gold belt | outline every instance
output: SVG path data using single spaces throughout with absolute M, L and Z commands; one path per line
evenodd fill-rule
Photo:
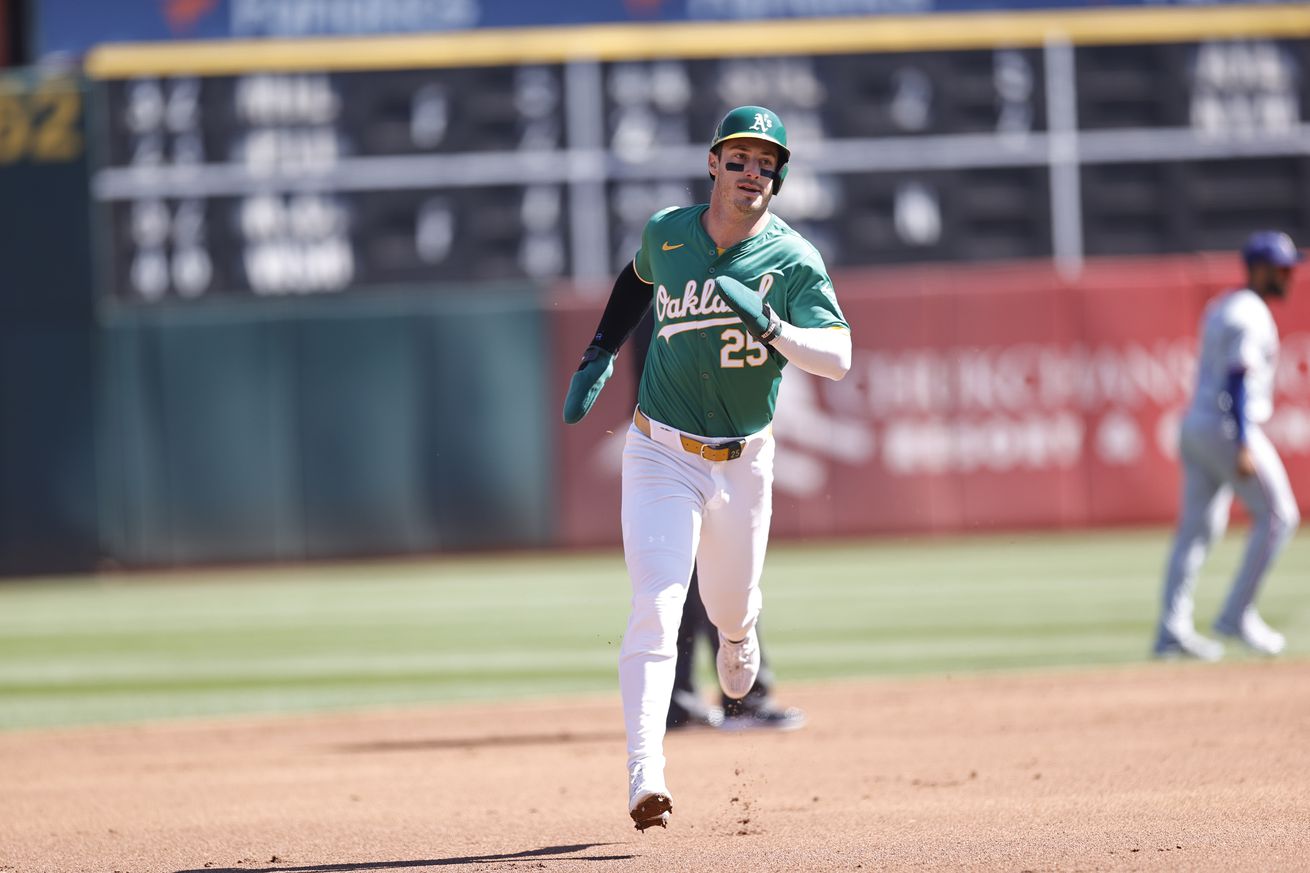
M 679 432 L 679 438 L 683 449 L 704 459 L 715 462 L 732 460 L 740 457 L 747 442 L 744 438 L 718 443 L 706 443 Z M 650 420 L 638 407 L 634 413 L 634 423 L 639 430 L 648 437 L 653 436 Z

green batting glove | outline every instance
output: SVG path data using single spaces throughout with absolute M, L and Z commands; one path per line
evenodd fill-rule
M 613 373 L 614 354 L 595 345 L 591 345 L 585 351 L 578 369 L 571 378 L 564 405 L 563 414 L 564 421 L 569 424 L 577 423 L 589 412 L 605 383 Z
M 725 303 L 739 316 L 747 329 L 754 337 L 767 345 L 776 338 L 781 326 L 780 320 L 769 305 L 758 295 L 738 280 L 722 275 L 716 281 L 716 290 Z

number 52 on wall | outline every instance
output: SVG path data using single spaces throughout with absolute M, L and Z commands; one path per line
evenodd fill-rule
M 83 95 L 76 83 L 68 79 L 50 80 L 31 85 L 18 78 L 0 79 L 0 166 L 26 161 L 44 163 L 69 161 L 80 157 L 84 146 L 81 124 L 83 109 Z

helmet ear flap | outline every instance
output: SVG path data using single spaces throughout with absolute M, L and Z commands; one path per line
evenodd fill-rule
M 777 174 L 773 180 L 772 185 L 772 191 L 774 195 L 778 195 L 788 171 L 787 163 L 783 163 L 778 169 Z

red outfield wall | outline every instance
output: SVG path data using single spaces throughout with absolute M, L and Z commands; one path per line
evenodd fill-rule
M 1242 279 L 1235 255 L 1100 261 L 1090 264 L 1076 281 L 1062 281 L 1046 263 L 862 271 L 833 277 L 856 342 L 852 372 L 838 384 L 787 368 L 774 427 L 779 445 L 776 473 L 774 535 L 779 537 L 1029 528 L 1172 521 L 1179 487 L 1175 442 L 1178 418 L 1191 396 L 1198 319 L 1207 299 Z M 590 415 L 578 426 L 559 425 L 559 541 L 569 546 L 619 542 L 619 457 L 635 394 L 631 356 L 619 355 L 616 373 Z M 1272 306 L 1282 337 L 1276 413 L 1267 430 L 1283 456 L 1302 507 L 1310 510 L 1310 280 L 1306 270 L 1287 301 Z M 601 300 L 562 299 L 555 311 L 553 383 L 562 402 L 567 381 L 598 317 Z

